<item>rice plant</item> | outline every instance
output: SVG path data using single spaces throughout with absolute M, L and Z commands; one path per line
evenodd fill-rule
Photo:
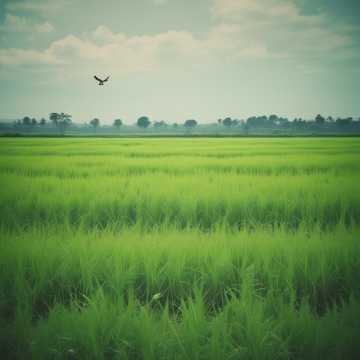
M 0 139 L 0 352 L 10 359 L 257 359 L 357 359 L 360 355 L 360 227 L 360 195 L 358 191 L 360 143 L 358 139 L 311 139 Z

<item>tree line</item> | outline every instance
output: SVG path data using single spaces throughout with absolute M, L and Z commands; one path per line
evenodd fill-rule
M 331 116 L 325 117 L 319 114 L 313 119 L 307 120 L 300 118 L 296 118 L 291 121 L 287 118 L 281 117 L 274 114 L 269 116 L 252 116 L 246 119 L 240 119 L 228 117 L 220 118 L 211 124 L 201 125 L 214 128 L 214 131 L 223 129 L 227 131 L 236 130 L 240 131 L 244 133 L 248 133 L 252 130 L 261 130 L 263 131 L 281 129 L 296 131 L 309 130 L 333 129 L 337 130 L 356 129 L 360 130 L 360 118 L 356 120 L 351 117 L 339 117 L 335 119 Z M 95 134 L 98 129 L 104 126 L 98 118 L 94 118 L 84 125 L 78 125 L 72 121 L 72 116 L 64 112 L 58 113 L 54 112 L 49 115 L 48 119 L 42 118 L 40 120 L 26 116 L 22 119 L 15 122 L 14 127 L 28 129 L 38 127 L 55 127 L 59 133 L 64 134 L 68 128 L 74 126 L 91 127 Z M 155 131 L 182 129 L 189 131 L 200 125 L 197 120 L 193 119 L 186 120 L 182 123 L 169 123 L 165 121 L 150 121 L 149 116 L 140 116 L 134 124 L 140 129 L 146 129 L 151 128 Z M 112 121 L 112 127 L 118 131 L 124 126 L 123 120 L 119 118 Z M 110 125 L 104 125 L 108 128 Z
M 27 127 L 36 126 L 45 126 L 50 124 L 58 128 L 60 132 L 63 132 L 69 127 L 73 124 L 71 115 L 64 113 L 51 113 L 47 121 L 44 117 L 40 120 L 26 116 L 22 119 L 15 122 L 15 126 L 23 126 Z M 137 119 L 136 124 L 139 128 L 145 129 L 152 125 L 155 128 L 161 128 L 169 126 L 168 122 L 162 121 L 154 121 L 153 124 L 147 116 L 142 116 Z M 101 122 L 97 117 L 89 121 L 89 125 L 95 130 L 100 126 L 101 126 Z M 183 126 L 187 128 L 193 128 L 198 124 L 196 120 L 190 119 L 184 122 Z M 116 118 L 113 122 L 112 126 L 118 129 L 125 124 L 123 122 L 120 118 Z M 176 127 L 180 125 L 176 123 L 172 126 Z

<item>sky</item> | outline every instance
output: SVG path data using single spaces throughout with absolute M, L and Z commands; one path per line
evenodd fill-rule
M 17 119 L 26 116 L 47 118 L 50 112 L 65 112 L 71 114 L 75 122 L 87 122 L 96 116 L 103 124 L 111 124 L 116 117 L 128 124 L 134 123 L 139 116 L 147 115 L 152 120 L 178 122 L 193 118 L 202 123 L 209 123 L 228 116 L 241 119 L 251 116 L 275 114 L 291 118 L 299 117 L 310 119 L 319 114 L 360 118 L 360 0 L 95 0 L 0 0 L 0 119 Z M 98 86 L 93 78 L 95 74 L 101 77 L 111 76 L 105 86 Z

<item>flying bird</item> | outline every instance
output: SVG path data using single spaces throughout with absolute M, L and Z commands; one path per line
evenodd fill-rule
M 104 81 L 105 82 L 109 80 L 109 76 L 105 79 L 103 80 L 99 78 L 95 75 L 94 78 L 100 83 L 97 85 L 104 85 Z

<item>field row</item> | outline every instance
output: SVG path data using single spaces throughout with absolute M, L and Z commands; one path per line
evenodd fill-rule
M 206 289 L 209 303 L 215 306 L 223 301 L 226 290 L 238 291 L 244 281 L 249 281 L 259 295 L 270 293 L 290 300 L 293 294 L 297 296 L 309 296 L 320 306 L 314 297 L 320 296 L 323 302 L 335 296 L 339 297 L 360 291 L 359 283 L 360 277 L 360 245 L 358 239 L 360 232 L 358 228 L 346 229 L 341 225 L 329 233 L 318 228 L 310 231 L 304 228 L 291 233 L 283 229 L 262 229 L 231 232 L 220 229 L 210 233 L 204 233 L 194 230 L 169 229 L 147 232 L 133 227 L 119 233 L 110 230 L 89 232 L 67 228 L 31 228 L 26 233 L 2 232 L 1 272 L 2 286 L 6 285 L 7 293 L 17 297 L 31 288 L 31 295 L 49 298 L 45 303 L 51 303 L 50 299 L 60 299 L 73 293 L 91 295 L 100 285 L 114 296 L 134 290 L 143 301 L 149 301 L 153 295 L 160 292 L 170 301 L 189 296 L 195 286 Z
M 176 229 L 146 233 L 139 229 L 132 228 L 123 232 L 99 231 L 86 232 L 54 227 L 38 229 L 34 228 L 25 233 L 2 232 L 0 311 L 0 348 L 7 353 L 31 354 L 34 358 L 62 358 L 74 355 L 79 358 L 96 359 L 114 358 L 125 359 L 157 359 L 161 358 L 196 359 L 242 358 L 247 359 L 316 359 L 325 356 L 332 359 L 351 358 L 358 351 L 359 333 L 356 329 L 360 320 L 359 287 L 360 261 L 359 228 L 347 229 L 340 226 L 331 232 L 300 230 L 296 232 L 264 230 L 233 232 L 217 231 L 207 234 L 191 230 L 180 232 Z
M 3 139 L 0 143 L 0 353 L 10 359 L 126 359 L 163 360 L 247 359 L 251 360 L 360 359 L 360 194 L 358 190 L 360 171 L 360 140 L 352 139 L 73 139 L 62 139 Z
M 88 180 L 76 178 L 72 179 L 60 179 L 52 177 L 22 177 L 11 175 L 3 175 L 0 209 L 1 215 L 0 224 L 9 228 L 14 228 L 37 224 L 72 224 L 77 226 L 94 227 L 141 225 L 147 227 L 160 226 L 170 224 L 183 228 L 190 226 L 198 228 L 208 229 L 220 226 L 240 227 L 244 225 L 270 224 L 297 227 L 302 223 L 332 226 L 340 222 L 347 224 L 358 224 L 360 220 L 360 193 L 355 191 L 356 176 L 330 177 L 323 175 L 303 177 L 262 177 L 223 175 L 172 176 L 157 174 L 133 177 L 110 177 L 94 176 Z
M 98 154 L 117 155 L 130 153 L 151 154 L 157 153 L 162 154 L 192 154 L 196 153 L 201 155 L 229 153 L 243 155 L 257 154 L 262 155 L 273 155 L 289 153 L 331 153 L 336 154 L 345 152 L 350 153 L 360 152 L 360 144 L 357 138 L 243 138 L 212 139 L 206 138 L 195 139 L 189 138 L 159 138 L 155 139 L 147 138 L 135 139 L 119 138 L 115 139 L 85 138 L 40 138 L 19 138 L 2 138 L 0 144 L 0 148 L 4 150 L 4 154 L 33 155 L 41 154 L 64 155 Z
M 141 158 L 133 159 L 110 156 L 105 158 L 97 156 L 86 158 L 82 156 L 67 157 L 63 156 L 49 158 L 41 156 L 6 158 L 0 159 L 0 170 L 4 174 L 35 177 L 48 176 L 58 177 L 62 179 L 73 178 L 90 178 L 97 176 L 117 177 L 122 176 L 135 176 L 151 174 L 161 174 L 178 176 L 191 175 L 241 175 L 264 176 L 308 176 L 325 174 L 329 176 L 341 176 L 347 174 L 360 174 L 360 165 L 355 157 L 337 155 L 332 157 L 324 156 L 288 156 L 271 157 L 267 158 L 262 156 L 224 159 L 200 159 L 193 156 L 188 158 L 181 155 L 175 158 L 167 157 L 163 158 L 158 156 L 154 159 L 145 159 Z

